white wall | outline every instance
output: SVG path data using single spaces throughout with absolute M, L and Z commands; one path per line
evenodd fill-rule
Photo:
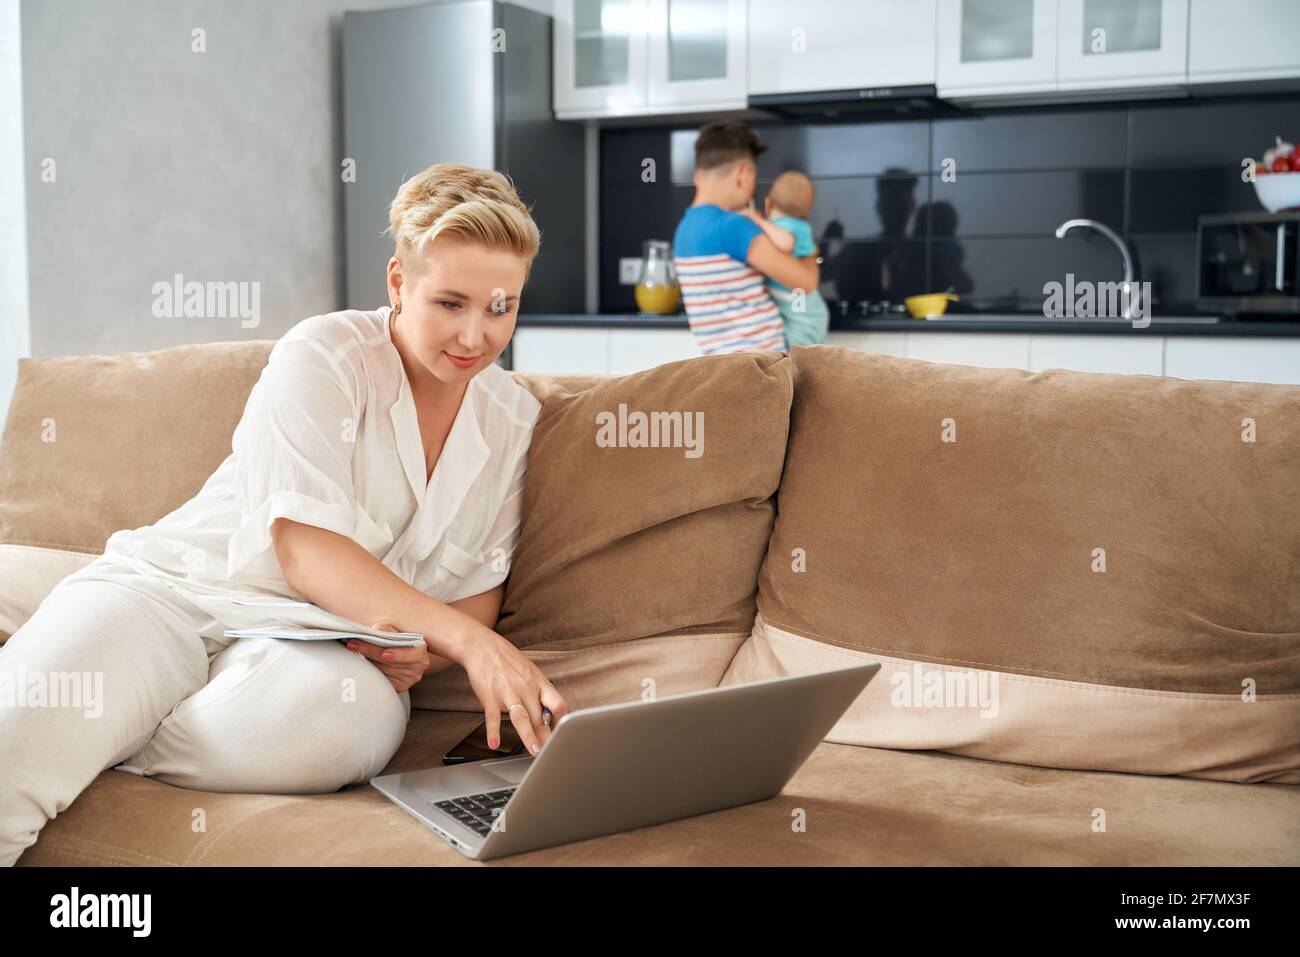
M 30 354 L 26 212 L 23 166 L 23 106 L 20 40 L 20 0 L 0 0 L 0 423 L 6 414 L 13 389 L 18 358 Z
M 411 5 L 409 0 L 25 0 L 21 4 L 22 78 L 26 91 L 25 161 L 32 354 L 42 356 L 147 350 L 188 342 L 277 337 L 302 318 L 337 308 L 342 300 L 342 94 L 340 29 L 343 11 Z M 187 280 L 260 283 L 260 326 L 245 329 L 239 318 L 155 319 L 153 285 L 178 273 Z M 192 30 L 206 30 L 206 53 L 192 52 Z M 0 123 L 16 97 L 5 80 Z M 55 162 L 56 182 L 42 181 L 43 162 Z M 523 5 L 549 13 L 552 0 L 527 0 Z M 9 16 L 17 16 L 17 0 L 1 0 Z M 0 71 L 19 61 L 0 52 Z

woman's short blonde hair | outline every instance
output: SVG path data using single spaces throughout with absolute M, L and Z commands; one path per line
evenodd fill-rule
M 540 247 L 540 231 L 509 178 L 500 172 L 447 163 L 433 165 L 403 182 L 390 206 L 390 232 L 394 236 L 397 256 L 405 269 L 410 267 L 410 253 L 423 254 L 434 240 L 442 236 L 480 243 L 490 249 L 511 251 L 527 258 L 529 268 Z

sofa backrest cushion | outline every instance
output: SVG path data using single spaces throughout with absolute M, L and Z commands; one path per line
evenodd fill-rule
M 775 352 L 687 360 L 631 376 L 514 375 L 544 403 L 530 447 L 522 527 L 498 631 L 527 650 L 571 702 L 583 706 L 637 698 L 650 678 L 660 694 L 715 686 L 753 625 L 757 571 L 770 535 L 787 434 L 792 390 L 789 360 Z M 190 499 L 230 451 L 231 436 L 273 341 L 184 346 L 150 353 L 23 360 L 0 451 L 0 642 L 22 624 L 57 581 L 100 552 L 112 531 L 149 524 Z M 460 668 L 431 676 L 411 691 L 415 707 L 477 710 L 478 704 Z M 678 433 L 698 447 L 633 447 L 636 411 L 677 413 L 676 421 L 704 431 Z M 621 404 L 624 445 L 598 445 L 597 412 L 612 415 L 611 437 L 618 442 Z
M 58 548 L 99 554 L 113 531 L 150 524 L 190 499 L 231 451 L 230 440 L 252 387 L 266 362 L 274 342 L 258 340 L 190 345 L 110 356 L 74 356 L 20 359 L 17 382 L 0 445 L 0 542 Z
M 774 532 L 760 575 L 756 633 L 734 662 L 724 684 L 863 659 L 883 661 L 882 671 L 827 739 L 874 746 L 932 748 L 1025 764 L 1200 776 L 1228 780 L 1300 781 L 1300 387 L 1049 371 L 1038 373 L 942 365 L 815 345 L 791 350 L 796 380 L 790 439 Z
M 780 353 L 766 352 L 692 358 L 626 376 L 516 376 L 542 403 L 529 450 L 521 532 L 513 557 L 497 631 L 533 658 L 574 708 L 715 687 L 753 627 L 757 573 L 771 532 L 788 430 L 792 389 L 790 361 Z M 411 691 L 413 707 L 479 710 L 462 669 L 450 669 L 425 679 Z M 640 415 L 659 415 L 670 431 L 638 432 Z
M 98 556 L 113 531 L 150 524 L 191 498 L 231 451 L 231 436 L 274 342 L 265 340 L 178 346 L 151 352 L 19 359 L 17 381 L 0 440 L 0 602 L 0 641 L 30 617 L 35 605 L 63 577 L 81 565 L 75 555 Z

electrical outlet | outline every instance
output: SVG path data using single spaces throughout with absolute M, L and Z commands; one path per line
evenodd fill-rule
M 619 283 L 623 285 L 635 285 L 640 278 L 642 266 L 642 259 L 622 257 L 619 261 Z

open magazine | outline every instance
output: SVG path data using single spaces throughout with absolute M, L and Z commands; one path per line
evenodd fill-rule
M 254 598 L 231 598 L 235 603 L 265 609 L 267 620 L 274 623 L 259 627 L 227 630 L 223 633 L 228 637 L 267 637 L 291 640 L 359 640 L 383 647 L 397 647 L 416 646 L 424 642 L 423 636 L 415 633 L 395 632 L 374 629 L 328 611 L 312 603 L 274 596 L 261 596 Z

